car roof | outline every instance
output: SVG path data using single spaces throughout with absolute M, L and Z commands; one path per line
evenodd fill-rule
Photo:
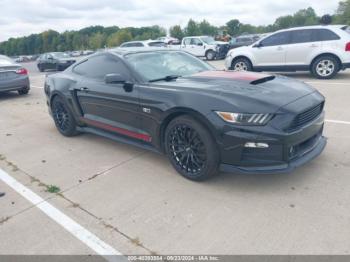
M 313 25 L 309 26 L 295 27 L 292 28 L 284 29 L 275 32 L 281 32 L 297 30 L 308 29 L 322 29 L 326 28 L 331 29 L 340 29 L 347 26 L 348 25 Z
M 139 41 L 130 41 L 122 43 L 121 45 L 132 43 L 147 43 L 158 42 L 162 42 L 159 40 L 141 40 Z
M 183 52 L 183 51 L 165 48 L 153 47 L 132 47 L 128 48 L 118 47 L 119 48 L 114 48 L 107 51 L 105 52 L 108 52 L 124 56 L 125 55 L 139 53 L 149 53 L 162 51 L 175 52 Z
M 183 37 L 186 38 L 198 38 L 207 37 L 211 37 L 207 35 L 202 35 L 200 36 L 193 36 Z

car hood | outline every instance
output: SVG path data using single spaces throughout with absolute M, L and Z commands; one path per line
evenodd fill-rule
M 180 89 L 188 90 L 196 92 L 202 95 L 212 96 L 239 108 L 248 108 L 247 111 L 254 112 L 254 110 L 272 111 L 276 111 L 280 108 L 289 104 L 301 98 L 317 91 L 310 86 L 300 81 L 294 80 L 286 77 L 248 72 L 218 71 L 206 71 L 189 76 L 180 78 L 176 81 L 168 82 L 168 84 Z

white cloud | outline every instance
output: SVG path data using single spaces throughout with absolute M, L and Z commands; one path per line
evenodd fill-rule
M 166 27 L 176 24 L 185 25 L 190 18 L 197 20 L 207 19 L 211 24 L 222 25 L 231 19 L 236 18 L 243 22 L 257 25 L 273 23 L 275 19 L 279 16 L 293 13 L 300 9 L 312 6 L 320 16 L 326 13 L 334 13 L 337 7 L 337 1 L 301 0 L 282 0 L 278 1 L 272 0 L 266 0 L 262 1 L 256 0 L 167 0 L 87 0 L 15 0 L 0 0 L 0 41 L 13 37 L 28 35 L 32 33 L 38 33 L 51 28 L 60 32 L 67 30 L 74 30 L 93 25 L 102 25 L 106 26 L 115 25 L 122 27 L 129 26 L 145 26 L 157 24 Z

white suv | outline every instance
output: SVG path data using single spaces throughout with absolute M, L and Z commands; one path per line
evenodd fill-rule
M 249 71 L 310 71 L 316 77 L 322 79 L 329 79 L 333 77 L 340 71 L 350 67 L 350 27 L 343 25 L 328 25 L 326 26 L 311 26 L 294 28 L 278 31 L 260 40 L 252 45 L 230 50 L 226 57 L 225 64 L 226 68 L 231 70 L 240 71 L 244 70 Z

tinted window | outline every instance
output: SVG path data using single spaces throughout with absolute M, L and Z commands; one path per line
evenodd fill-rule
M 108 74 L 116 73 L 124 75 L 128 77 L 129 75 L 129 71 L 119 59 L 112 57 L 108 55 L 100 55 L 98 56 L 92 57 L 88 59 L 74 67 L 73 71 L 78 74 L 88 77 L 102 80 Z
M 342 28 L 340 28 L 350 34 L 350 26 L 346 26 Z
M 287 44 L 289 41 L 289 32 L 279 32 L 281 33 L 277 33 L 261 41 L 262 46 L 274 46 Z
M 185 46 L 186 45 L 190 45 L 191 43 L 191 39 L 190 38 L 186 38 L 184 41 Z
M 147 44 L 150 46 L 157 47 L 164 47 L 167 45 L 163 42 L 151 42 Z
M 144 45 L 142 43 L 138 42 L 137 43 L 133 43 L 133 45 L 131 46 L 136 47 L 143 47 Z
M 249 38 L 237 38 L 237 42 L 240 43 L 245 42 L 249 42 L 252 40 Z
M 314 30 L 314 37 L 315 41 L 325 41 L 338 40 L 341 38 L 338 35 L 331 31 L 327 29 L 318 29 Z
M 197 38 L 192 38 L 191 41 L 191 45 L 195 45 L 202 44 L 202 41 Z
M 313 42 L 313 30 L 296 30 L 290 32 L 290 43 L 294 44 L 297 43 L 302 43 Z

